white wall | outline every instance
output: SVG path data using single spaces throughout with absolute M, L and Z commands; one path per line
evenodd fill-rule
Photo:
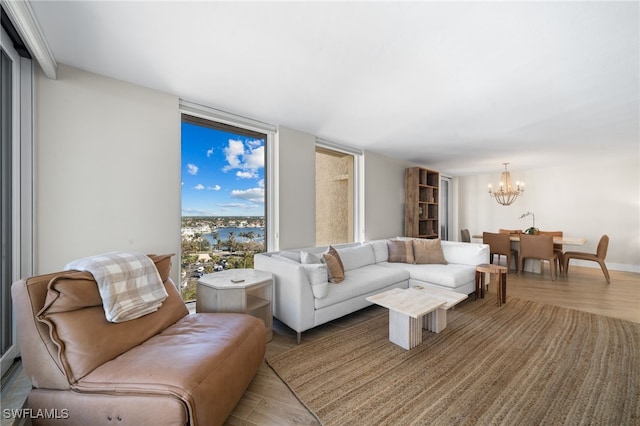
M 49 80 L 39 70 L 36 76 L 35 165 L 36 230 L 35 272 L 40 274 L 58 271 L 68 262 L 77 258 L 114 250 L 132 250 L 150 253 L 180 253 L 180 115 L 177 97 L 69 67 L 60 64 L 57 80 Z M 281 126 L 277 133 L 279 216 L 277 222 L 280 249 L 315 246 L 315 136 Z M 403 230 L 404 170 L 410 164 L 370 152 L 365 152 L 365 239 L 401 235 Z M 171 277 L 178 283 L 179 268 L 174 265 Z
M 36 76 L 35 174 L 36 210 L 36 274 L 57 271 L 74 258 L 120 249 L 162 253 L 180 253 L 180 118 L 177 97 L 60 65 L 57 80 L 48 80 L 39 70 Z M 461 228 L 468 228 L 474 233 L 501 228 L 528 228 L 530 219 L 518 219 L 526 210 L 536 213 L 536 226 L 544 230 L 562 230 L 568 236 L 583 236 L 589 241 L 579 250 L 594 251 L 600 235 L 607 233 L 611 239 L 607 262 L 610 268 L 640 272 L 640 159 L 632 156 L 624 162 L 601 161 L 597 163 L 527 170 L 512 170 L 513 177 L 526 182 L 527 193 L 511 206 L 501 206 L 487 195 L 487 183 L 497 184 L 500 173 L 454 178 L 453 186 L 457 193 L 453 234 L 456 240 Z M 315 136 L 280 126 L 278 133 L 279 235 L 281 249 L 315 245 Z M 367 151 L 364 155 L 364 239 L 368 240 L 403 235 L 404 169 L 415 165 Z M 178 282 L 178 268 L 174 267 L 171 276 Z
M 283 127 L 278 129 L 279 153 L 279 221 L 280 249 L 296 248 L 315 246 L 315 136 Z M 364 154 L 364 240 L 370 240 L 403 235 L 404 205 L 404 169 L 412 164 L 367 151 Z
M 405 168 L 413 166 L 412 164 L 380 155 L 366 150 L 364 154 L 365 198 L 364 202 L 365 206 L 365 237 L 367 241 L 384 238 L 390 238 L 404 235 L 404 185 L 404 178 Z
M 496 173 L 456 178 L 458 189 L 458 229 L 469 228 L 472 234 L 480 234 L 484 231 L 494 232 L 501 228 L 525 229 L 531 226 L 531 217 L 519 219 L 520 215 L 528 211 L 535 213 L 537 228 L 550 231 L 560 230 L 567 236 L 585 237 L 588 241 L 583 247 L 568 246 L 564 249 L 594 252 L 601 235 L 609 234 L 610 242 L 606 261 L 609 269 L 640 272 L 640 160 L 636 154 L 623 161 L 603 159 L 595 163 L 524 170 L 511 170 L 512 179 L 525 181 L 526 193 L 510 206 L 501 206 L 487 194 L 487 185 L 491 183 L 496 186 L 500 177 L 500 169 L 496 168 Z M 599 267 L 593 262 L 575 263 L 582 266 Z
M 281 126 L 278 130 L 279 174 L 278 183 L 279 209 L 279 249 L 307 247 L 315 246 L 315 136 Z
M 130 250 L 148 253 L 180 253 L 180 117 L 177 97 L 86 72 L 59 64 L 56 80 L 50 80 L 39 70 L 36 75 L 35 100 L 35 221 L 36 227 L 35 271 L 40 274 L 58 271 L 73 259 L 114 250 Z M 179 270 L 176 256 L 171 277 L 177 282 Z

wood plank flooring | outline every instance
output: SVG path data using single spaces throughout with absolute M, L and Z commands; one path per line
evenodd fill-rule
M 615 271 L 610 271 L 612 284 L 607 284 L 601 271 L 598 269 L 570 266 L 569 277 L 561 276 L 555 282 L 551 281 L 547 268 L 543 275 L 525 272 L 518 276 L 513 273 L 508 274 L 507 283 L 507 295 L 535 301 L 623 319 L 640 323 L 640 274 Z M 315 419 L 267 365 L 263 364 L 244 396 L 225 424 L 230 425 L 259 426 L 278 425 L 315 425 L 319 424 Z M 378 306 L 373 306 L 303 333 L 302 344 L 308 342 L 376 315 L 385 309 Z M 293 331 L 274 319 L 274 336 L 267 346 L 267 355 L 278 353 L 296 345 L 296 336 Z M 495 297 L 495 283 L 491 282 L 489 289 L 489 295 L 484 297 Z

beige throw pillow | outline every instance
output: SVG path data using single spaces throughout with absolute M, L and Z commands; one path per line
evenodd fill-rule
M 329 281 L 336 284 L 342 282 L 344 279 L 344 267 L 342 263 L 341 259 L 337 251 L 330 245 L 327 252 L 323 254 L 323 260 L 326 264 L 328 269 L 329 277 Z
M 415 263 L 413 249 L 412 240 L 387 240 L 388 251 L 389 253 L 388 262 L 403 263 L 408 263 L 412 264 Z
M 413 242 L 414 255 L 416 264 L 448 264 L 444 256 L 440 239 L 414 239 Z

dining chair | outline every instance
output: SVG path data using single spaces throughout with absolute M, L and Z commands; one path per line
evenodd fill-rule
M 609 241 L 609 237 L 605 234 L 600 239 L 595 254 L 591 253 L 572 251 L 565 252 L 563 263 L 564 273 L 568 276 L 568 271 L 569 261 L 572 259 L 577 259 L 597 262 L 600 266 L 608 284 L 610 284 L 610 276 L 607 268 L 605 262 Z
M 554 251 L 558 256 L 558 264 L 560 273 L 561 275 L 564 267 L 564 263 L 563 244 L 553 244 Z M 539 231 L 539 235 L 547 235 L 563 237 L 563 231 Z
M 558 261 L 558 257 L 553 248 L 553 236 L 549 235 L 534 235 L 522 234 L 520 237 L 519 270 L 523 270 L 524 259 L 528 258 L 549 261 L 552 281 L 555 281 L 556 277 L 556 266 Z
M 466 242 L 470 243 L 471 241 L 470 231 L 467 229 L 463 229 L 459 232 L 461 232 L 461 242 Z
M 499 228 L 498 233 L 503 234 L 522 234 L 523 232 L 522 230 L 516 229 L 500 229 Z
M 498 265 L 500 262 L 500 256 L 504 255 L 507 259 L 507 267 L 510 268 L 511 262 L 511 258 L 514 257 L 515 261 L 515 269 L 517 274 L 519 272 L 518 265 L 518 251 L 511 248 L 510 235 L 505 233 L 497 233 L 483 232 L 483 243 L 490 245 L 490 263 L 493 263 L 494 254 L 498 254 Z

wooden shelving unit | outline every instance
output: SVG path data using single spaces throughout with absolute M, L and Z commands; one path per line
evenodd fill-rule
M 433 239 L 439 237 L 439 187 L 440 183 L 439 172 L 420 167 L 406 168 L 405 175 L 405 236 L 410 237 L 429 238 Z

